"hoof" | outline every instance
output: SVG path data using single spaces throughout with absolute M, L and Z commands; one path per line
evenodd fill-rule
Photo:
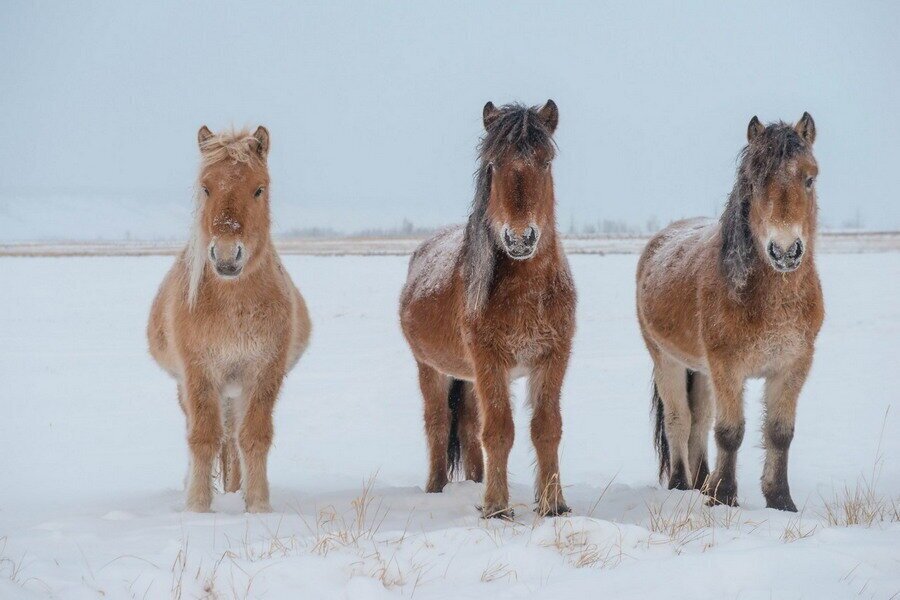
M 425 489 L 426 493 L 441 493 L 448 482 L 448 480 L 445 476 L 440 478 L 430 478 L 427 484 Z
M 565 503 L 561 503 L 552 507 L 543 507 L 545 508 L 538 507 L 534 510 L 542 517 L 555 517 L 569 514 L 573 511 Z
M 508 521 L 512 521 L 514 518 L 514 511 L 511 507 L 489 506 L 477 506 L 476 509 L 480 511 L 482 518 L 487 519 L 494 518 Z
M 247 505 L 246 512 L 252 514 L 261 514 L 274 512 L 271 506 L 268 502 L 259 502 L 251 505 Z
M 781 496 L 773 498 L 767 498 L 765 507 L 783 511 L 796 513 L 798 510 L 795 504 L 789 496 Z

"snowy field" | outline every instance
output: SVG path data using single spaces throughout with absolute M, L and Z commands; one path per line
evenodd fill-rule
M 315 323 L 311 348 L 286 381 L 276 412 L 276 438 L 269 462 L 274 515 L 245 515 L 239 495 L 216 496 L 213 515 L 183 514 L 182 480 L 188 463 L 183 418 L 175 400 L 175 384 L 154 364 L 145 350 L 144 327 L 152 297 L 172 258 L 160 256 L 49 258 L 1 258 L 0 337 L 0 598 L 493 598 L 681 598 L 752 599 L 895 598 L 900 590 L 900 426 L 898 344 L 900 337 L 900 253 L 820 255 L 827 310 L 813 370 L 801 397 L 796 437 L 791 451 L 790 481 L 799 516 L 765 509 L 758 482 L 761 471 L 759 381 L 747 386 L 748 431 L 739 459 L 740 508 L 706 508 L 698 494 L 662 490 L 656 481 L 648 415 L 650 362 L 638 334 L 632 293 L 636 255 L 573 256 L 571 260 L 579 292 L 578 334 L 563 396 L 562 474 L 573 516 L 538 520 L 531 511 L 532 458 L 522 382 L 516 383 L 517 437 L 510 462 L 513 500 L 519 504 L 515 524 L 479 519 L 480 484 L 453 483 L 440 495 L 425 495 L 425 444 L 414 364 L 399 329 L 396 307 L 408 260 L 403 256 L 285 257 L 286 265 L 307 299 Z M 874 523 L 844 527 L 847 491 L 864 493 L 863 509 L 874 507 Z

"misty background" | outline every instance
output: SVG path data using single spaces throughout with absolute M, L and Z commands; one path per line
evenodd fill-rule
M 187 236 L 198 160 L 196 129 L 265 124 L 272 133 L 270 164 L 275 233 L 432 227 L 465 219 L 471 199 L 484 102 L 540 104 L 552 97 L 560 106 L 559 156 L 554 165 L 560 230 L 582 232 L 600 228 L 645 231 L 684 216 L 718 214 L 730 189 L 749 118 L 796 121 L 806 109 L 816 120 L 820 219 L 827 228 L 900 229 L 896 174 L 900 158 L 900 2 L 728 3 L 717 2 L 591 3 L 509 2 L 221 3 L 34 2 L 7 0 L 0 5 L 0 99 L 0 241 L 51 239 L 179 239 Z

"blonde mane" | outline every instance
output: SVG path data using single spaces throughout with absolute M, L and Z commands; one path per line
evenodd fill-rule
M 185 259 L 188 275 L 188 302 L 191 309 L 195 306 L 206 262 L 206 249 L 204 245 L 201 226 L 202 204 L 202 187 L 200 180 L 205 170 L 214 165 L 227 160 L 247 164 L 254 168 L 265 168 L 265 160 L 258 151 L 259 141 L 247 128 L 238 130 L 230 129 L 214 135 L 200 143 L 201 160 L 198 180 L 194 187 L 194 206 L 192 226 Z

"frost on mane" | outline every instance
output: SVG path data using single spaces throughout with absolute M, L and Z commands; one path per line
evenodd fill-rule
M 450 282 L 459 257 L 462 252 L 464 233 L 464 226 L 458 225 L 441 230 L 418 247 L 410 261 L 408 279 L 410 291 L 414 299 L 428 296 L 444 288 Z

